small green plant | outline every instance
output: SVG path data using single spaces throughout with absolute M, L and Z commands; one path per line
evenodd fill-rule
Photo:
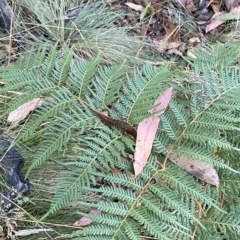
M 171 76 L 170 68 L 145 65 L 137 66 L 133 70 L 126 67 L 124 63 L 118 65 L 104 66 L 99 65 L 99 57 L 89 61 L 73 61 L 73 50 L 66 52 L 63 56 L 58 54 L 57 45 L 48 52 L 45 45 L 38 53 L 28 55 L 24 61 L 19 61 L 13 66 L 0 68 L 0 80 L 3 84 L 0 89 L 2 101 L 1 118 L 3 122 L 8 114 L 23 104 L 35 98 L 42 98 L 45 103 L 35 109 L 28 119 L 19 123 L 19 133 L 16 141 L 31 145 L 33 135 L 38 136 L 38 142 L 34 147 L 35 152 L 29 172 L 34 172 L 36 168 L 42 164 L 49 164 L 45 161 L 54 156 L 62 160 L 61 164 L 66 168 L 60 175 L 57 185 L 56 192 L 49 209 L 41 220 L 60 210 L 63 206 L 74 201 L 88 209 L 99 209 L 101 214 L 90 215 L 79 211 L 79 216 L 88 216 L 94 220 L 92 224 L 72 233 L 72 239 L 229 239 L 240 238 L 240 208 L 239 147 L 239 112 L 240 104 L 238 96 L 240 88 L 239 69 L 236 64 L 240 56 L 238 44 L 219 44 L 201 49 L 196 55 L 196 59 L 187 59 L 191 71 L 185 74 L 185 79 L 178 79 L 179 75 Z M 150 158 L 142 173 L 136 178 L 132 179 L 133 167 L 130 158 L 134 151 L 134 140 L 116 127 L 109 127 L 102 124 L 91 109 L 101 112 L 106 111 L 113 118 L 126 121 L 135 127 L 142 120 L 149 116 L 148 112 L 157 96 L 170 85 L 175 86 L 175 93 L 168 108 L 162 116 Z M 205 184 L 186 173 L 167 159 L 172 154 L 209 163 L 216 167 L 220 180 L 220 188 Z M 82 196 L 92 193 L 105 198 L 96 202 Z M 103 180 L 99 188 L 99 178 Z

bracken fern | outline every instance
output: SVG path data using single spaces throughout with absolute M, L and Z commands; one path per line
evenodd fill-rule
M 162 116 L 154 142 L 152 152 L 144 169 L 137 178 L 133 178 L 133 169 L 131 157 L 134 151 L 134 140 L 116 127 L 105 126 L 95 115 L 91 108 L 97 111 L 107 111 L 110 116 L 119 120 L 124 120 L 135 127 L 141 120 L 150 116 L 148 112 L 157 96 L 176 81 L 171 82 L 170 70 L 166 67 L 138 66 L 131 72 L 124 63 L 114 66 L 100 66 L 98 57 L 89 62 L 73 60 L 72 49 L 63 56 L 58 56 L 57 47 L 52 48 L 47 57 L 43 57 L 47 48 L 45 47 L 34 56 L 35 62 L 30 61 L 33 56 L 28 56 L 25 60 L 7 68 L 3 66 L 0 70 L 0 81 L 4 83 L 0 90 L 6 106 L 0 118 L 4 120 L 9 113 L 24 103 L 34 98 L 41 97 L 45 102 L 35 110 L 24 124 L 16 141 L 23 141 L 27 144 L 32 135 L 37 133 L 41 134 L 41 142 L 36 148 L 30 172 L 54 155 L 66 160 L 61 163 L 67 168 L 60 175 L 56 192 L 49 210 L 42 219 L 57 211 L 68 203 L 75 201 L 87 208 L 100 210 L 101 214 L 89 215 L 80 211 L 79 215 L 91 217 L 94 223 L 71 234 L 73 239 L 165 239 L 232 239 L 240 237 L 239 199 L 240 195 L 239 162 L 239 113 L 240 103 L 238 97 L 240 89 L 239 70 L 236 63 L 240 55 L 237 44 L 223 45 L 219 43 L 214 46 L 199 50 L 196 59 L 185 58 L 191 69 L 189 79 L 185 78 L 177 87 L 168 108 Z M 217 169 L 220 179 L 220 187 L 215 187 L 205 184 L 186 173 L 168 160 L 171 154 L 210 163 Z M 83 197 L 86 192 L 91 192 L 104 197 L 103 201 L 94 202 Z M 99 179 L 103 180 L 99 188 Z M 16 95 L 16 91 L 23 95 Z

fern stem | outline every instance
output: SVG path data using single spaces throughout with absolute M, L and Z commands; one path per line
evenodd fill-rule
M 123 224 L 126 220 L 129 217 L 130 213 L 138 203 L 138 199 L 143 195 L 147 188 L 150 183 L 151 183 L 152 179 L 154 179 L 160 172 L 164 171 L 165 167 L 164 169 L 160 169 L 153 174 L 148 180 L 146 184 L 144 185 L 142 189 L 138 195 L 130 208 L 127 212 L 125 216 L 122 220 L 120 224 L 117 228 L 114 234 L 111 239 L 114 240 L 116 235 L 118 231 L 120 231 L 121 228 Z

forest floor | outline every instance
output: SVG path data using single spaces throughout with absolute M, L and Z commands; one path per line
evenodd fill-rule
M 172 0 L 168 1 L 150 0 L 133 0 L 79 1 L 75 0 L 69 1 L 54 0 L 50 1 L 44 0 L 40 1 L 32 0 L 11 0 L 9 4 L 13 12 L 12 19 L 14 23 L 14 28 L 0 30 L 0 62 L 2 66 L 9 66 L 19 59 L 24 59 L 28 52 L 35 51 L 45 43 L 50 50 L 57 42 L 62 53 L 73 47 L 75 59 L 84 59 L 88 60 L 100 55 L 103 64 L 119 63 L 126 60 L 130 67 L 139 62 L 145 62 L 152 65 L 160 65 L 174 63 L 182 69 L 187 69 L 188 65 L 184 59 L 185 56 L 195 58 L 195 51 L 200 47 L 219 42 L 225 43 L 229 41 L 239 42 L 239 34 L 240 28 L 239 16 L 240 10 L 239 1 L 219 0 L 200 1 L 196 0 Z M 29 176 L 35 187 L 35 201 L 41 203 L 28 211 L 40 216 L 47 210 L 54 191 L 59 172 L 62 168 L 51 161 L 47 166 L 43 166 L 36 172 Z M 77 218 L 76 213 L 69 213 L 69 207 L 78 209 L 74 204 L 65 208 L 48 220 L 45 226 L 51 225 L 57 231 L 62 234 L 58 239 L 67 239 L 63 233 L 71 232 L 75 227 L 71 225 Z M 17 135 L 18 127 L 13 123 L 7 122 L 3 124 L 10 134 Z M 30 221 L 22 221 L 21 226 L 31 224 L 37 220 L 33 217 Z M 36 239 L 29 230 L 28 235 L 18 239 Z M 59 223 L 54 226 L 57 218 Z M 43 239 L 57 239 L 48 237 Z M 26 162 L 25 169 L 29 166 Z
M 147 1 L 143 0 L 109 0 L 104 2 L 107 6 L 109 11 L 115 14 L 119 14 L 119 17 L 114 19 L 109 26 L 113 28 L 128 28 L 127 34 L 134 38 L 137 41 L 143 42 L 150 46 L 152 55 L 158 55 L 158 59 L 162 58 L 168 60 L 184 64 L 181 60 L 183 56 L 190 56 L 194 57 L 194 51 L 195 47 L 202 46 L 216 42 L 225 42 L 233 40 L 238 40 L 238 34 L 239 26 L 238 15 L 240 11 L 239 1 L 225 0 L 226 1 L 216 0 L 207 1 L 189 0 L 181 0 L 163 1 L 151 0 Z M 57 39 L 64 36 L 49 36 L 48 32 L 55 27 L 63 24 L 67 25 L 69 21 L 73 21 L 84 7 L 90 4 L 94 5 L 98 5 L 100 1 L 69 1 L 68 5 L 64 9 L 57 7 L 54 9 L 54 4 L 49 7 L 57 12 L 53 13 L 46 13 L 46 16 L 40 16 L 38 10 L 34 5 L 34 2 L 30 0 L 13 2 L 11 7 L 14 13 L 13 17 L 15 26 L 12 30 L 10 36 L 3 33 L 0 44 L 0 61 L 3 63 L 8 56 L 8 64 L 16 59 L 35 43 L 37 45 L 43 41 L 64 41 L 64 39 Z M 44 1 L 39 5 L 39 9 L 44 6 Z M 138 49 L 139 56 L 144 49 Z M 9 43 L 9 37 L 13 39 Z M 147 57 L 151 60 L 151 54 Z M 136 43 L 136 50 L 139 46 Z M 65 42 L 65 45 L 71 45 Z M 113 47 L 110 44 L 109 48 Z M 152 58 L 153 62 L 156 59 Z M 105 45 L 105 51 L 107 46 Z

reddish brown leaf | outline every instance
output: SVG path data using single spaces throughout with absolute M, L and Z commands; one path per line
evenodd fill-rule
M 218 175 L 216 171 L 212 165 L 207 163 L 195 160 L 190 160 L 184 157 L 182 157 L 170 156 L 169 159 L 170 160 L 182 169 L 186 171 L 188 173 L 194 176 L 200 180 L 212 185 L 219 186 L 219 179 Z
M 37 105 L 39 105 L 43 104 L 43 100 L 40 98 L 36 98 L 20 106 L 15 110 L 10 113 L 7 119 L 8 123 L 9 122 L 19 121 L 25 118 L 29 113 L 35 109 Z
M 102 123 L 110 127 L 114 126 L 118 127 L 123 131 L 131 135 L 136 139 L 137 133 L 135 128 L 128 123 L 124 121 L 117 120 L 107 116 L 92 109 L 90 110 L 98 117 L 99 117 Z
M 73 225 L 76 226 L 86 226 L 91 224 L 92 223 L 92 219 L 88 217 L 84 217 L 86 216 L 83 217 L 76 221 Z M 102 211 L 96 210 L 90 210 L 88 214 L 100 214 L 101 212 Z
M 164 113 L 164 111 L 168 105 L 172 95 L 172 88 L 173 87 L 169 88 L 159 95 L 158 99 L 154 102 L 155 107 L 149 112 L 153 113 L 157 113 L 156 114 L 148 118 L 143 120 L 138 126 L 137 131 L 137 136 L 135 152 L 134 157 L 134 164 L 133 162 L 135 173 L 135 177 L 140 174 L 147 162 L 149 156 L 151 152 L 153 141 L 160 121 L 159 116 Z

